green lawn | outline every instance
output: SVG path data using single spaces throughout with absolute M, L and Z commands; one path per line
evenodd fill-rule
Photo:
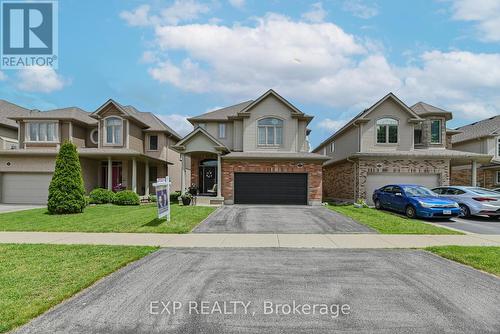
M 157 219 L 157 209 L 155 205 L 130 206 L 100 205 L 87 207 L 83 214 L 59 215 L 48 215 L 46 208 L 36 209 L 0 214 L 0 231 L 20 231 L 85 232 L 137 232 L 160 233 L 187 233 L 216 209 L 212 207 L 192 206 L 181 206 L 176 204 L 171 206 L 171 221 L 167 223 L 165 219 Z
M 490 246 L 440 246 L 436 247 L 429 247 L 425 249 L 450 260 L 456 261 L 493 274 L 499 276 L 500 276 L 500 247 Z
M 0 333 L 8 331 L 27 322 L 62 301 L 94 283 L 99 279 L 136 260 L 156 250 L 154 247 L 93 246 L 71 245 L 49 245 L 27 244 L 19 245 L 5 244 L 0 246 Z
M 463 233 L 431 225 L 414 219 L 410 219 L 385 211 L 378 210 L 370 208 L 356 208 L 352 205 L 346 206 L 337 206 L 329 205 L 328 208 L 335 211 L 350 217 L 360 223 L 370 227 L 383 234 L 463 234 Z

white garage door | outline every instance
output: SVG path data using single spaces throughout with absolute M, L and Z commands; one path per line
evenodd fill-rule
M 47 202 L 48 194 L 48 188 L 52 177 L 52 173 L 4 173 L 1 178 L 2 182 L 2 196 L 1 200 L 3 203 L 14 204 L 44 204 Z
M 399 173 L 377 173 L 375 174 L 368 174 L 366 185 L 367 203 L 371 205 L 373 204 L 372 197 L 374 191 L 379 188 L 388 184 L 415 184 L 422 185 L 429 188 L 433 188 L 439 186 L 439 174 L 421 174 Z

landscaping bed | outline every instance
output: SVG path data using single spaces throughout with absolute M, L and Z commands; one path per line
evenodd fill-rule
M 383 234 L 463 234 L 463 233 L 456 231 L 431 225 L 415 219 L 410 219 L 385 211 L 368 208 L 357 208 L 352 205 L 341 205 L 337 206 L 333 205 L 328 205 L 328 208 L 332 210 L 352 218 L 356 221 L 372 228 Z
M 188 233 L 215 209 L 214 207 L 171 205 L 171 222 L 157 218 L 157 208 L 154 204 L 130 206 L 121 206 L 109 204 L 87 206 L 83 213 L 62 215 L 49 215 L 46 208 L 36 209 L 0 214 L 0 231 L 32 231 L 55 232 L 122 232 L 157 233 Z
M 49 245 L 27 244 L 21 245 L 5 244 L 0 246 L 0 300 L 0 333 L 8 331 L 25 323 L 46 311 L 53 306 L 70 297 L 79 291 L 89 286 L 101 278 L 134 261 L 154 252 L 157 248 L 151 247 L 60 245 Z

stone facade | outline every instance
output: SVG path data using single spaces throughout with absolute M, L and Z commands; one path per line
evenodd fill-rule
M 356 195 L 354 193 L 355 189 L 355 164 L 352 162 L 345 161 L 340 163 L 326 166 L 323 169 L 323 195 L 324 199 L 339 199 L 352 201 Z
M 441 160 L 425 159 L 421 160 L 393 159 L 385 159 L 383 160 L 359 160 L 358 163 L 357 173 L 358 181 L 356 198 L 367 199 L 366 188 L 366 182 L 369 173 L 375 173 L 379 172 L 390 173 L 418 173 L 439 174 L 441 178 L 439 182 L 441 186 L 449 185 L 450 176 L 449 174 L 450 166 L 448 160 Z
M 234 180 L 234 172 L 251 172 L 274 173 L 308 173 L 308 200 L 310 205 L 317 205 L 321 203 L 322 197 L 322 162 L 303 162 L 300 164 L 296 161 L 286 161 L 242 160 L 226 160 L 222 159 L 222 194 L 227 204 L 232 204 L 234 200 L 233 196 Z
M 471 186 L 472 176 L 472 167 L 469 165 L 464 165 L 462 166 L 455 166 L 451 168 L 450 184 L 460 186 Z M 500 185 L 497 181 L 497 171 L 500 171 L 500 165 L 498 169 L 487 169 L 477 168 L 477 186 L 488 188 L 496 188 L 500 187 Z

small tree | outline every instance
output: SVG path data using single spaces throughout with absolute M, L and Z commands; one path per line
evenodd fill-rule
M 86 205 L 83 181 L 78 153 L 75 145 L 66 140 L 61 147 L 56 160 L 55 170 L 49 187 L 48 206 L 49 213 L 56 214 L 82 213 Z

